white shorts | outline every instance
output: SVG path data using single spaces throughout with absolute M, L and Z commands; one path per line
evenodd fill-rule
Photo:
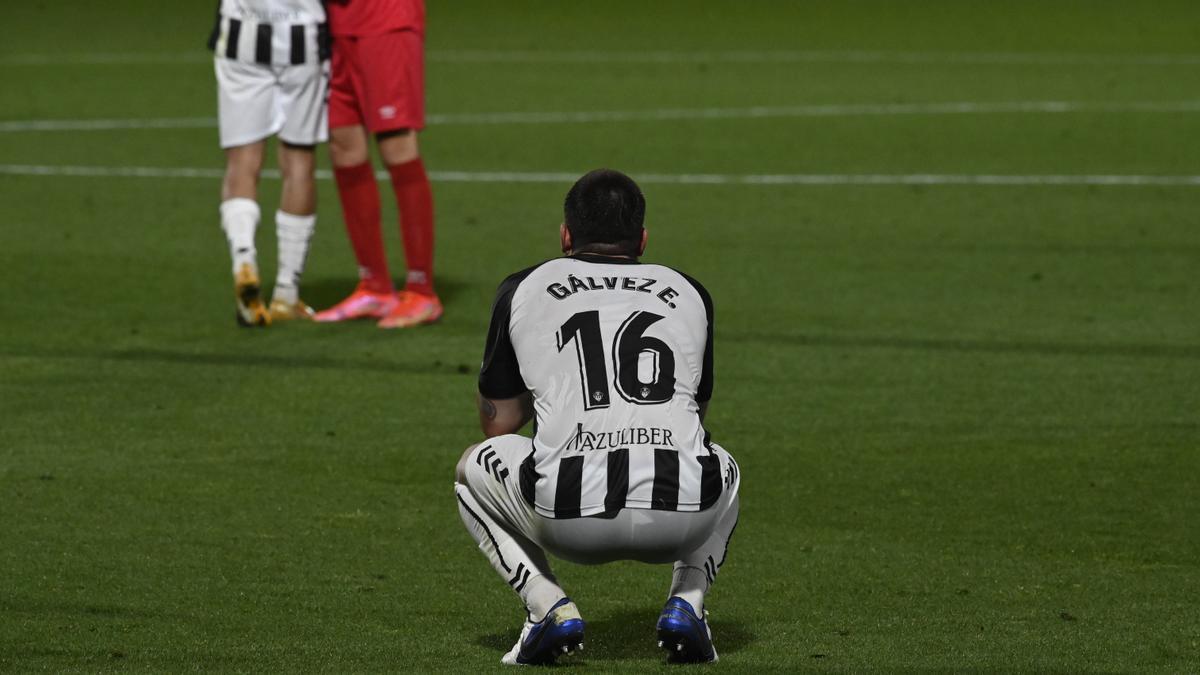
M 492 519 L 558 557 L 581 564 L 597 564 L 620 560 L 635 560 L 648 563 L 665 563 L 683 560 L 707 548 L 718 550 L 720 560 L 736 519 L 740 473 L 733 470 L 733 482 L 724 488 L 716 503 L 705 511 L 690 512 L 624 508 L 614 516 L 555 519 L 539 515 L 521 494 L 519 473 L 521 464 L 533 449 L 531 439 L 516 434 L 490 438 L 471 452 L 465 465 L 465 486 Z M 733 463 L 732 457 L 720 446 L 713 445 L 713 450 L 720 456 L 723 467 Z
M 243 62 L 219 57 L 214 59 L 218 91 L 220 142 L 222 149 L 254 143 L 275 135 L 285 142 L 295 145 L 313 145 L 328 140 L 328 117 L 329 67 L 327 62 L 272 66 Z

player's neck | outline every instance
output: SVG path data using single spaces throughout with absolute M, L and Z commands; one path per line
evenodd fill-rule
M 584 248 L 582 249 L 573 249 L 566 254 L 570 257 L 576 257 L 585 255 L 590 256 L 623 260 L 637 261 L 639 256 L 626 254 L 610 252 L 601 252 Z

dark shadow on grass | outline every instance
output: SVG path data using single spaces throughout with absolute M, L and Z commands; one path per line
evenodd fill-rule
M 305 278 L 302 284 L 302 296 L 306 303 L 319 310 L 327 308 L 342 300 L 352 292 L 358 283 L 358 279 L 353 277 L 325 277 L 321 278 Z M 470 286 L 466 283 L 450 277 L 437 276 L 435 289 L 443 305 L 451 305 Z M 404 288 L 404 279 L 395 281 L 396 288 Z M 496 279 L 497 285 L 501 279 Z
M 173 352 L 169 350 L 141 348 L 110 352 L 100 357 L 116 360 L 160 362 L 190 365 L 223 365 L 243 367 L 302 369 L 319 369 L 343 371 L 367 371 L 406 374 L 472 375 L 474 371 L 465 364 L 449 364 L 436 360 L 425 363 L 414 363 L 390 362 L 382 358 L 350 359 L 316 355 L 300 357 L 264 354 L 206 353 Z
M 519 634 L 519 630 L 514 629 L 507 632 L 491 633 L 478 636 L 475 642 L 480 646 L 496 652 L 501 655 L 507 652 L 515 642 Z
M 1042 356 L 1080 356 L 1182 359 L 1200 359 L 1200 346 L 1153 344 L 1098 344 L 1027 341 L 1009 341 L 966 339 L 915 338 L 876 336 L 824 336 L 797 334 L 749 333 L 734 331 L 720 334 L 721 338 L 734 342 L 761 343 L 807 347 L 858 348 L 875 349 L 900 349 L 943 352 L 1007 354 Z
M 637 660 L 665 660 L 665 654 L 657 649 L 655 625 L 661 610 L 661 606 L 649 606 L 638 609 L 624 609 L 607 616 L 589 617 L 584 609 L 584 617 L 587 624 L 586 631 L 585 652 L 575 662 L 598 662 Z M 736 653 L 755 640 L 755 635 L 742 623 L 733 619 L 709 619 L 715 646 L 719 655 Z M 475 644 L 496 651 L 498 657 L 509 650 L 518 638 L 519 628 L 515 627 L 509 631 L 480 635 Z
M 51 659 L 64 659 L 81 660 L 93 658 L 102 653 L 97 650 L 89 649 L 70 649 L 58 647 L 14 647 L 5 649 L 3 656 L 14 661 L 17 665 L 23 665 L 20 661 L 33 661 Z M 4 664 L 4 660 L 0 658 L 0 665 Z
M 89 603 L 77 603 L 54 601 L 39 601 L 34 599 L 9 597 L 0 599 L 0 612 L 7 614 L 43 614 L 118 620 L 128 620 L 135 619 L 144 620 L 161 618 L 159 615 L 136 609 L 107 604 Z
M 204 353 L 177 351 L 161 348 L 134 348 L 128 349 L 91 351 L 52 349 L 31 349 L 0 351 L 0 355 L 27 357 L 105 361 L 121 361 L 202 366 L 232 366 L 242 368 L 294 369 L 311 369 L 406 374 L 421 374 L 455 376 L 474 376 L 476 369 L 467 363 L 447 363 L 437 360 L 420 363 L 406 363 L 377 358 L 352 359 L 314 354 L 306 356 L 294 356 L 257 353 Z

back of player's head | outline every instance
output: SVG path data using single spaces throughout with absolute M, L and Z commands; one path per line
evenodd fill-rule
M 564 204 L 565 225 L 570 233 L 573 247 L 576 251 L 586 249 L 602 253 L 638 256 L 642 237 L 645 208 L 645 200 L 639 187 L 631 178 L 616 170 L 598 169 L 586 174 L 577 181 L 567 193 Z

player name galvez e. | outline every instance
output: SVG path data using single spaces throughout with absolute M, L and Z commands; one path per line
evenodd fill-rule
M 615 290 L 640 292 L 655 295 L 672 309 L 677 305 L 671 301 L 680 294 L 669 285 L 659 290 L 654 288 L 660 279 L 644 277 L 616 276 L 602 276 L 598 277 L 588 276 L 579 277 L 570 273 L 562 282 L 553 282 L 546 287 L 546 292 L 558 300 L 564 300 L 577 292 Z
M 632 427 L 609 431 L 592 432 L 584 430 L 582 423 L 577 423 L 577 429 L 570 446 L 569 450 L 577 452 L 607 450 L 638 445 L 647 445 L 670 448 L 675 448 L 671 429 L 655 427 Z

